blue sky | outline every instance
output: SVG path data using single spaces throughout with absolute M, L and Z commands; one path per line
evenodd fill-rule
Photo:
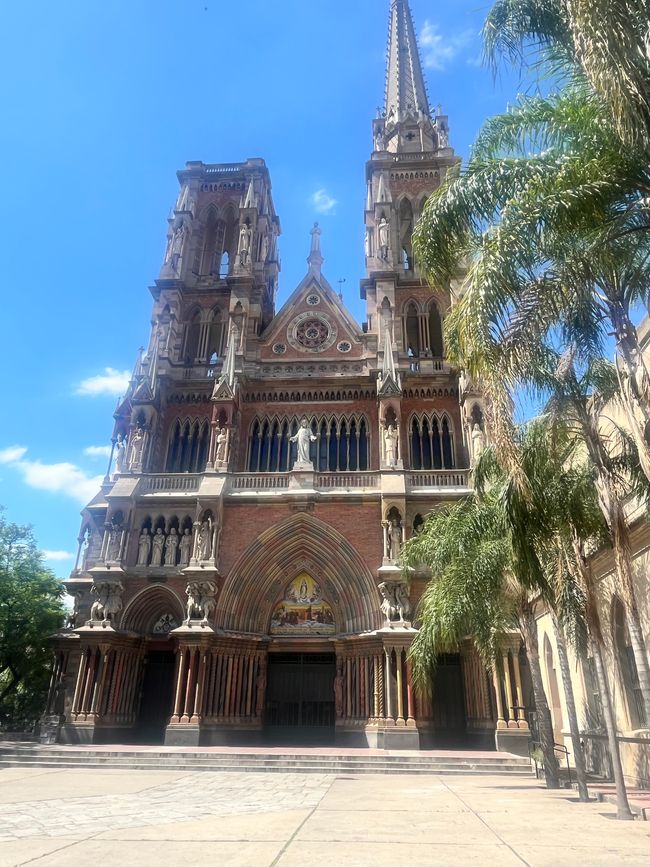
M 227 162 L 264 156 L 272 175 L 275 203 L 282 222 L 280 304 L 305 274 L 311 224 L 317 218 L 322 225 L 326 275 L 334 286 L 342 278 L 345 300 L 359 321 L 364 315 L 357 288 L 363 273 L 364 164 L 371 150 L 371 120 L 383 97 L 388 0 L 308 2 L 301 0 L 243 0 L 239 3 L 208 0 L 32 0 L 4 5 L 0 45 L 0 74 L 5 86 L 0 144 L 4 191 L 2 321 L 5 413 L 0 432 L 0 498 L 10 520 L 33 524 L 40 546 L 55 555 L 48 563 L 64 578 L 72 568 L 81 508 L 105 472 L 114 405 L 140 346 L 148 341 L 151 301 L 148 289 L 157 275 L 165 243 L 166 216 L 177 195 L 176 171 L 188 160 Z M 411 0 L 421 42 L 432 105 L 442 104 L 451 121 L 451 143 L 463 158 L 484 118 L 502 109 L 516 92 L 516 81 L 506 76 L 496 83 L 479 62 L 479 31 L 486 7 L 476 0 Z

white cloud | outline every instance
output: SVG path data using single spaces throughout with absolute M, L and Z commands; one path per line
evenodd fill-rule
M 54 493 L 61 493 L 71 497 L 84 505 L 96 495 L 103 480 L 103 476 L 91 476 L 75 465 L 67 462 L 48 464 L 40 461 L 24 460 L 27 449 L 20 447 L 11 447 L 0 451 L 0 462 L 18 471 L 23 477 L 24 482 L 30 487 Z
M 466 30 L 450 36 L 444 36 L 440 33 L 438 25 L 426 20 L 420 34 L 419 40 L 423 55 L 424 64 L 427 68 L 441 71 L 451 64 L 461 52 L 471 44 L 475 33 L 471 30 Z
M 109 395 L 118 396 L 122 395 L 126 390 L 132 374 L 128 371 L 120 371 L 107 366 L 102 374 L 89 377 L 81 381 L 75 389 L 75 394 L 86 396 Z
M 70 560 L 74 558 L 74 554 L 66 551 L 52 550 L 42 550 L 41 552 L 45 560 L 50 561 L 61 561 Z
M 328 215 L 334 214 L 338 201 L 328 193 L 326 189 L 322 188 L 312 194 L 311 201 L 316 211 L 321 214 Z
M 84 454 L 91 457 L 110 457 L 111 453 L 111 445 L 104 445 L 102 446 L 92 446 L 86 447 L 83 451 Z
M 19 460 L 26 454 L 27 450 L 25 447 L 15 446 L 8 447 L 0 451 L 0 464 L 5 464 L 14 462 Z

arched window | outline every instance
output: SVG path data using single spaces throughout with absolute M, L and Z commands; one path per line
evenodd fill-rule
M 190 365 L 194 364 L 199 354 L 199 346 L 201 331 L 201 311 L 197 309 L 190 318 L 185 327 L 185 339 L 183 356 L 186 364 Z
M 399 217 L 400 225 L 400 241 L 403 266 L 405 270 L 413 270 L 413 265 L 412 240 L 414 220 L 413 219 L 413 209 L 409 199 L 404 198 L 400 205 Z
M 208 212 L 205 223 L 203 249 L 202 253 L 200 271 L 200 276 L 218 276 L 220 271 L 222 253 L 224 248 L 226 225 L 224 221 L 217 218 L 216 211 L 212 206 Z
M 418 310 L 414 302 L 410 302 L 406 310 L 405 323 L 405 333 L 407 354 L 411 357 L 418 358 L 421 353 L 420 328 L 420 319 Z
M 432 301 L 429 308 L 428 324 L 429 340 L 428 346 L 433 357 L 438 358 L 442 358 L 444 353 L 443 344 L 442 319 L 436 303 Z
M 640 686 L 639 677 L 633 650 L 631 644 L 624 605 L 619 598 L 615 597 L 612 604 L 612 624 L 614 645 L 620 677 L 627 702 L 629 720 L 632 728 L 640 728 L 646 724 L 643 697 Z
M 413 419 L 411 431 L 411 465 L 414 470 L 421 470 L 423 467 L 422 444 L 419 421 L 417 419 Z
M 412 418 L 411 427 L 411 468 L 415 470 L 450 469 L 455 467 L 453 432 L 450 421 L 445 413 L 441 419 L 434 414 L 430 417 L 426 416 Z
M 220 309 L 216 309 L 213 313 L 208 332 L 207 357 L 210 358 L 214 355 L 218 358 L 223 356 L 224 352 L 225 332 L 225 323 Z
M 210 433 L 210 427 L 207 420 L 196 419 L 192 420 L 177 420 L 173 425 L 169 435 L 166 464 L 166 472 L 173 473 L 191 472 L 196 473 L 204 471 L 207 462 Z
M 455 467 L 454 456 L 453 439 L 448 418 L 444 415 L 442 423 L 442 458 L 444 468 L 449 469 Z

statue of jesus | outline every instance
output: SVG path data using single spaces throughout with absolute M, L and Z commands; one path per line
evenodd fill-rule
M 290 438 L 290 442 L 295 442 L 298 444 L 297 459 L 297 464 L 311 464 L 310 453 L 310 442 L 315 442 L 318 437 L 312 434 L 308 424 L 308 420 L 303 418 L 299 429 L 295 436 Z

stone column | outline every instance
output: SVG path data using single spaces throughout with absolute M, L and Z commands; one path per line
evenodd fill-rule
M 496 662 L 493 669 L 493 680 L 496 699 L 497 711 L 497 729 L 504 729 L 508 727 L 506 719 L 504 715 L 503 703 L 502 699 L 500 679 Z
M 514 708 L 515 702 L 513 696 L 508 653 L 507 648 L 502 650 L 502 654 L 503 674 L 507 703 L 508 704 L 507 711 L 508 727 L 516 727 L 515 714 Z
M 402 649 L 396 648 L 395 652 L 396 662 L 396 680 L 397 702 L 397 716 L 396 725 L 404 727 L 405 723 L 403 701 L 403 684 L 402 675 L 403 653 Z
M 385 694 L 386 716 L 386 721 L 387 725 L 394 725 L 392 690 L 392 650 L 389 648 L 385 648 Z

